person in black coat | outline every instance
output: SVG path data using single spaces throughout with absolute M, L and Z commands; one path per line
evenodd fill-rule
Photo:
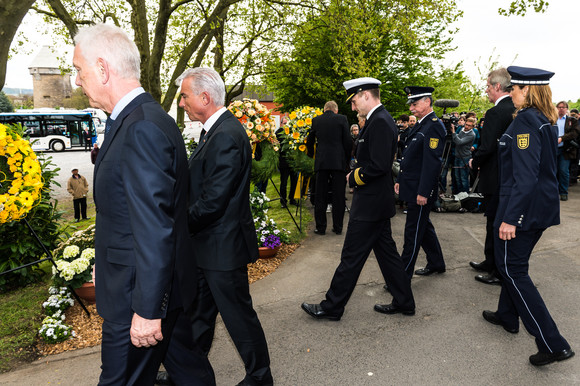
M 486 92 L 490 101 L 496 105 L 486 112 L 484 125 L 481 131 L 481 142 L 470 163 L 470 167 L 475 171 L 479 171 L 479 179 L 478 190 L 484 197 L 484 201 L 486 221 L 486 236 L 484 250 L 485 259 L 482 263 L 473 261 L 469 263 L 476 270 L 488 273 L 475 276 L 476 280 L 488 284 L 500 284 L 499 275 L 495 266 L 494 257 L 494 241 L 493 226 L 498 199 L 497 191 L 498 185 L 498 166 L 497 153 L 498 141 L 512 121 L 515 108 L 509 94 L 510 88 L 510 75 L 504 67 L 488 73 Z
M 280 199 L 282 208 L 287 207 L 288 203 L 292 205 L 296 205 L 298 204 L 294 197 L 295 195 L 298 177 L 297 173 L 292 170 L 287 160 L 287 152 L 280 148 L 279 153 L 280 188 Z M 280 127 L 275 133 L 280 143 L 284 138 L 284 127 L 287 121 L 287 117 L 283 115 Z M 290 179 L 290 188 L 288 192 L 287 191 L 288 179 Z
M 403 263 L 392 237 L 390 218 L 395 215 L 395 202 L 393 189 L 392 166 L 397 146 L 397 130 L 393 119 L 380 102 L 379 86 L 381 81 L 371 78 L 360 78 L 344 82 L 352 109 L 366 116 L 367 121 L 360 133 L 356 156 L 358 161 L 356 169 L 348 174 L 346 178 L 350 187 L 355 188 L 350 214 L 350 218 L 342 251 L 340 263 L 335 272 L 325 299 L 319 304 L 303 303 L 301 307 L 308 314 L 317 319 L 340 320 L 371 250 L 374 252 L 384 279 L 389 283 L 393 297 L 392 303 L 384 305 L 380 304 L 375 305 L 375 311 L 387 314 L 401 313 L 407 315 L 415 315 L 415 305 L 409 279 L 405 275 Z
M 212 344 L 217 314 L 220 313 L 225 326 L 232 339 L 245 366 L 246 375 L 241 385 L 273 385 L 267 344 L 264 332 L 253 306 L 249 290 L 247 264 L 257 261 L 258 255 L 258 243 L 249 201 L 252 152 L 246 132 L 236 117 L 224 107 L 225 97 L 225 85 L 217 72 L 210 68 L 187 69 L 176 81 L 181 85 L 181 105 L 192 121 L 201 121 L 207 131 L 189 159 L 190 191 L 188 214 L 189 229 L 193 238 L 194 248 L 193 257 L 198 267 L 197 272 L 187 272 L 199 280 L 198 293 L 192 318 L 194 339 L 207 357 Z
M 528 332 L 535 337 L 538 353 L 530 356 L 529 360 L 532 365 L 539 366 L 571 358 L 574 354 L 565 338 L 561 335 L 542 298 L 528 273 L 530 257 L 534 247 L 548 227 L 559 224 L 560 220 L 556 158 L 557 150 L 557 129 L 554 125 L 558 116 L 552 103 L 552 94 L 548 82 L 554 73 L 538 69 L 511 66 L 506 69 L 510 73 L 512 88 L 511 95 L 514 105 L 518 110 L 514 120 L 498 142 L 499 200 L 494 225 L 494 241 L 496 264 L 502 279 L 497 311 L 483 311 L 483 318 L 490 323 L 502 326 L 507 332 L 518 333 L 520 319 Z
M 315 233 L 321 235 L 325 234 L 327 223 L 326 215 L 328 188 L 330 183 L 332 196 L 332 204 L 333 232 L 337 234 L 342 233 L 345 204 L 345 176 L 348 169 L 353 142 L 349 132 L 347 118 L 343 115 L 338 114 L 338 107 L 335 101 L 328 101 L 324 107 L 324 113 L 312 120 L 312 127 L 307 138 L 307 146 L 309 155 L 314 155 L 315 159 L 314 169 L 316 173 L 315 219 L 316 225 Z M 316 150 L 313 149 L 316 142 Z

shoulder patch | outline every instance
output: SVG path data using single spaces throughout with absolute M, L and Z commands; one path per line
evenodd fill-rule
M 529 147 L 529 134 L 518 134 L 517 137 L 517 145 L 519 149 L 523 150 Z
M 436 149 L 438 145 L 439 141 L 439 138 L 430 138 L 429 145 L 430 148 L 432 149 Z

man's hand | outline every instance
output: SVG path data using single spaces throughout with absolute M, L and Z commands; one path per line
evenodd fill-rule
M 349 178 L 352 172 L 351 170 L 346 176 L 346 182 L 348 185 L 349 181 Z
M 417 195 L 417 205 L 422 206 L 426 205 L 427 201 L 427 198 L 420 195 Z
M 515 238 L 516 236 L 516 226 L 508 224 L 504 222 L 502 222 L 499 229 L 499 238 L 502 240 L 510 240 Z
M 134 346 L 139 347 L 150 347 L 155 345 L 164 338 L 161 331 L 161 319 L 155 319 L 151 320 L 140 317 L 137 313 L 134 313 L 130 331 L 131 341 Z
M 399 183 L 395 183 L 394 186 L 394 190 L 396 194 L 399 194 Z
M 472 169 L 473 169 L 472 163 L 473 159 L 470 159 L 468 163 L 469 168 Z

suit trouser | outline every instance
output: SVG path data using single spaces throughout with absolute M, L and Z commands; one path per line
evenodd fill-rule
M 489 194 L 485 194 L 483 199 L 486 209 L 485 213 L 486 219 L 486 235 L 484 247 L 485 263 L 485 268 L 489 273 L 493 273 L 497 271 L 495 262 L 494 233 L 494 225 L 499 197 L 498 193 L 494 195 Z
M 298 176 L 291 168 L 287 167 L 280 167 L 280 195 L 282 199 L 282 204 L 286 198 L 290 201 L 294 200 L 296 189 L 297 184 Z M 287 186 L 288 178 L 290 178 L 290 190 L 287 196 Z
M 162 333 L 164 338 L 157 345 L 146 348 L 137 348 L 131 343 L 130 332 L 131 324 L 118 324 L 106 320 L 103 322 L 102 333 L 103 337 L 101 347 L 102 370 L 99 381 L 99 385 L 153 385 L 160 365 L 166 353 L 175 358 L 180 358 L 182 365 L 178 367 L 168 363 L 166 367 L 172 378 L 177 385 L 185 385 L 198 386 L 216 384 L 212 373 L 208 373 L 209 363 L 192 341 L 192 334 L 184 335 L 179 333 L 184 331 L 189 332 L 191 323 L 180 308 L 167 313 L 166 318 L 162 320 Z
M 344 171 L 336 170 L 318 170 L 316 174 L 315 212 L 316 229 L 325 231 L 327 226 L 326 212 L 327 204 L 327 199 L 329 180 L 332 177 L 331 189 L 332 193 L 332 209 L 333 227 L 335 230 L 342 231 L 345 208 L 345 196 L 346 174 Z
M 352 220 L 349 221 L 342 252 L 340 263 L 335 272 L 329 289 L 326 294 L 326 299 L 321 302 L 321 307 L 330 314 L 341 316 L 348 301 L 357 284 L 358 279 L 371 250 L 374 252 L 385 281 L 389 283 L 394 305 L 405 310 L 415 310 L 415 305 L 409 279 L 405 276 L 403 262 L 397 251 L 396 244 L 392 237 L 390 219 L 372 222 Z
M 216 271 L 198 268 L 198 292 L 196 305 L 192 315 L 194 339 L 199 345 L 206 357 L 209 353 L 214 335 L 216 318 L 219 311 L 226 328 L 244 363 L 246 371 L 245 381 L 252 385 L 273 385 L 273 380 L 270 368 L 270 360 L 265 336 L 257 315 L 253 307 L 248 285 L 247 267 L 245 266 L 229 271 Z
M 534 336 L 539 351 L 548 353 L 555 352 L 570 348 L 569 344 L 560 334 L 543 300 L 528 273 L 530 256 L 535 245 L 542 235 L 543 230 L 517 231 L 514 239 L 507 241 L 499 240 L 499 227 L 495 228 L 496 263 L 498 270 L 502 277 L 502 284 L 497 313 L 499 317 L 506 326 L 514 328 L 518 326 L 518 316 L 522 321 L 523 325 L 530 334 Z
M 416 261 L 420 248 L 423 248 L 426 254 L 427 263 L 426 268 L 437 270 L 441 270 L 445 269 L 445 264 L 441 248 L 433 225 L 429 217 L 433 203 L 429 202 L 425 206 L 420 206 L 415 203 L 409 202 L 408 204 L 404 235 L 404 242 L 403 251 L 401 255 L 408 278 L 412 278 Z M 390 286 L 390 282 L 387 282 Z
M 81 214 L 83 219 L 87 218 L 87 204 L 86 197 L 81 197 L 83 198 L 75 199 L 73 200 L 74 214 L 74 218 L 78 220 L 79 219 L 81 218 Z

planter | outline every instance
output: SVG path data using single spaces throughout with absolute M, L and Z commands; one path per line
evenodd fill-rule
M 95 289 L 94 283 L 90 282 L 86 282 L 80 287 L 74 290 L 77 295 L 87 303 L 90 304 L 96 304 Z
M 278 246 L 274 248 L 263 247 L 259 247 L 259 257 L 262 258 L 274 258 L 280 248 L 280 246 Z

